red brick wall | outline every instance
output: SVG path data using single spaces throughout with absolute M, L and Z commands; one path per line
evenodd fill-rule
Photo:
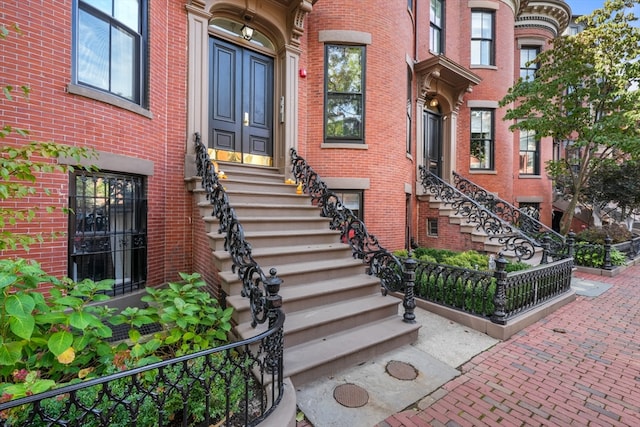
M 72 0 L 49 2 L 26 0 L 4 4 L 1 11 L 3 24 L 17 23 L 24 34 L 0 42 L 0 84 L 28 84 L 32 91 L 29 102 L 22 100 L 14 102 L 2 101 L 2 122 L 29 129 L 33 140 L 49 140 L 152 161 L 156 171 L 147 180 L 148 214 L 148 284 L 153 285 L 176 279 L 178 271 L 191 271 L 191 254 L 190 201 L 183 182 L 186 120 L 186 14 L 183 0 L 150 1 L 149 21 L 150 49 L 149 68 L 150 118 L 95 100 L 67 93 L 66 86 L 71 82 Z M 41 262 L 47 271 L 58 276 L 67 274 L 67 250 L 66 235 L 33 247 L 29 256 Z M 55 174 L 37 182 L 39 196 L 27 203 L 67 207 L 68 176 Z M 29 229 L 45 232 L 54 231 L 67 232 L 67 217 L 60 210 L 54 214 L 40 217 Z M 43 200 L 41 189 L 48 185 L 56 189 L 50 200 Z M 6 138 L 5 143 L 24 143 L 26 139 Z M 14 256 L 6 252 L 3 256 Z
M 380 237 L 382 245 L 390 249 L 403 248 L 405 238 L 405 201 L 404 184 L 413 182 L 414 163 L 406 156 L 406 129 L 407 55 L 413 58 L 413 21 L 405 2 L 371 1 L 364 8 L 360 0 L 350 0 L 339 2 L 317 2 L 307 21 L 308 62 L 306 122 L 300 124 L 307 130 L 307 140 L 300 143 L 306 145 L 304 150 L 306 159 L 322 177 L 349 177 L 370 179 L 370 187 L 364 194 L 365 204 L 364 209 L 365 221 L 370 232 Z M 368 150 L 346 149 L 323 149 L 324 69 L 324 44 L 318 41 L 319 30 L 350 30 L 371 33 L 372 43 L 366 47 L 365 140 Z

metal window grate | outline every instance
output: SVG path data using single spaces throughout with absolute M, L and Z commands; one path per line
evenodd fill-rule
M 70 192 L 69 257 L 69 277 L 76 281 L 87 279 L 97 281 L 105 279 L 113 279 L 114 283 L 111 295 L 125 294 L 141 288 L 146 280 L 146 203 L 143 178 L 138 176 L 104 173 L 88 173 L 83 171 L 72 175 Z

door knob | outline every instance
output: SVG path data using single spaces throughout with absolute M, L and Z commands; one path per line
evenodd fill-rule
M 243 125 L 245 126 L 249 126 L 249 114 L 248 112 L 244 112 L 244 116 Z

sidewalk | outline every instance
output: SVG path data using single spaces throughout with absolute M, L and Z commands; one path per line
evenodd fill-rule
M 603 292 L 579 292 L 577 300 L 505 341 L 481 353 L 461 366 L 462 374 L 418 402 L 415 407 L 395 414 L 378 423 L 376 427 L 477 426 L 570 426 L 640 426 L 640 266 L 634 266 L 611 278 L 575 272 L 578 286 L 592 284 Z

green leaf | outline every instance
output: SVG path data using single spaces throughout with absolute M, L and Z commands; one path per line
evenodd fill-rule
M 51 335 L 49 339 L 47 344 L 50 351 L 57 357 L 69 348 L 73 343 L 73 336 L 70 332 L 66 331 L 60 331 Z
M 28 391 L 34 394 L 42 393 L 51 389 L 55 386 L 56 382 L 52 380 L 42 379 L 37 379 L 29 388 L 28 386 Z
M 83 304 L 83 300 L 80 298 L 69 296 L 65 296 L 55 300 L 54 303 L 60 305 L 67 307 L 74 308 L 78 308 Z
M 14 274 L 7 273 L 3 272 L 0 272 L 0 289 L 7 288 L 5 287 L 10 286 L 17 281 L 17 276 Z
M 93 316 L 84 312 L 80 311 L 81 312 L 73 312 L 69 317 L 69 324 L 74 327 L 80 330 L 84 330 L 88 326 L 90 322 L 88 318 Z
M 6 300 L 5 305 L 6 312 L 10 315 L 15 316 L 25 316 L 30 315 L 33 310 L 35 306 L 35 302 L 31 296 L 27 294 L 23 293 L 18 293 L 9 296 Z
M 0 365 L 9 366 L 14 365 L 21 359 L 23 344 L 19 342 L 7 342 L 0 344 Z
M 26 340 L 30 340 L 34 330 L 35 325 L 35 321 L 33 317 L 29 315 L 14 315 L 9 318 L 9 322 L 10 330 L 17 336 Z
M 141 338 L 141 334 L 137 329 L 133 329 L 133 328 L 128 331 L 128 335 L 132 342 L 137 343 L 140 339 Z

